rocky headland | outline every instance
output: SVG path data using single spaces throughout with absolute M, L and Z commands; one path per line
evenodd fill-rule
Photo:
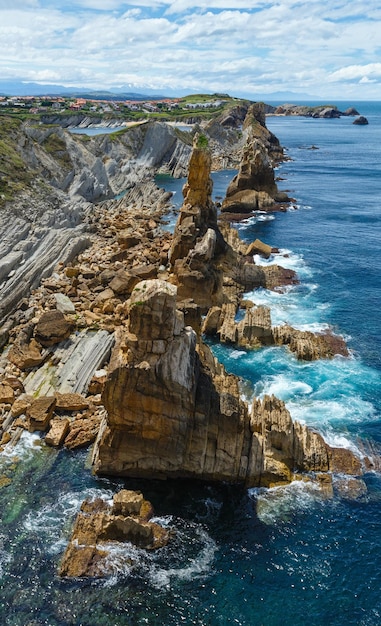
M 272 107 L 268 111 L 269 114 L 289 116 L 299 116 L 326 119 L 339 118 L 343 116 L 349 117 L 358 116 L 359 112 L 353 107 L 348 107 L 345 111 L 341 111 L 336 107 L 338 106 L 326 105 L 311 106 L 309 105 L 284 104 L 276 107 Z
M 273 173 L 274 164 L 283 157 L 279 143 L 266 128 L 264 106 L 242 107 L 187 134 L 163 123 L 148 122 L 112 135 L 84 138 L 57 126 L 13 125 L 13 157 L 19 168 L 16 178 L 4 177 L 1 211 L 2 253 L 1 276 L 0 447 L 13 446 L 25 430 L 40 433 L 47 446 L 75 449 L 93 444 L 92 467 L 97 475 L 159 479 L 180 477 L 267 487 L 300 478 L 317 481 L 329 493 L 335 473 L 351 475 L 360 485 L 363 466 L 370 467 L 372 461 L 361 459 L 348 450 L 329 446 L 320 434 L 293 420 L 282 401 L 273 396 L 247 402 L 242 398 L 239 378 L 225 371 L 205 341 L 205 335 L 250 350 L 265 345 L 286 345 L 304 360 L 348 354 L 344 341 L 332 333 L 318 334 L 299 331 L 288 326 L 272 327 L 270 310 L 245 299 L 245 294 L 258 288 L 279 289 L 298 280 L 294 272 L 277 265 L 257 266 L 253 255 L 271 256 L 272 248 L 260 240 L 245 245 L 227 219 L 220 221 L 212 196 L 211 167 L 233 165 L 239 169 L 222 208 L 227 213 L 276 209 L 288 200 L 278 192 Z M 84 505 L 60 570 L 63 576 L 101 575 L 104 550 L 98 542 L 128 540 L 135 534 L 149 548 L 164 542 L 164 531 L 153 527 L 141 511 L 133 515 L 127 506 L 121 520 L 118 506 L 99 503 Z M 163 228 L 171 197 L 152 182 L 155 172 L 181 175 L 187 170 L 189 179 L 183 190 L 184 199 L 173 236 Z M 78 545 L 90 528 L 86 551 L 78 555 Z M 245 315 L 237 322 L 240 309 Z

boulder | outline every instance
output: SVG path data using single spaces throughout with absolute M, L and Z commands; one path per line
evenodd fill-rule
M 64 314 L 68 314 L 75 313 L 75 307 L 73 303 L 70 298 L 66 295 L 62 293 L 55 293 L 53 297 L 54 297 L 56 304 L 56 306 L 57 310 Z
M 42 397 L 34 399 L 26 410 L 26 414 L 28 421 L 28 429 L 30 432 L 39 431 L 46 431 L 52 417 L 56 402 L 55 398 L 52 396 L 50 397 Z
M 69 425 L 69 430 L 63 443 L 64 447 L 72 450 L 87 447 L 94 442 L 98 434 L 101 421 L 101 417 L 96 413 L 92 414 L 90 412 L 77 416 Z
M 26 392 L 25 391 L 24 386 L 22 382 L 18 377 L 10 375 L 9 375 L 4 378 L 2 382 L 7 385 L 11 387 L 16 393 L 17 394 Z
M 89 402 L 85 397 L 80 394 L 76 393 L 63 393 L 55 392 L 56 405 L 54 409 L 65 412 L 81 411 L 87 409 L 89 406 Z
M 369 123 L 367 118 L 363 116 L 360 116 L 354 120 L 353 123 L 353 124 L 358 125 L 368 125 Z
M 115 295 L 113 290 L 109 287 L 108 287 L 96 295 L 94 302 L 95 307 L 96 306 L 101 307 L 106 303 L 110 301 L 114 298 Z
M 132 290 L 136 283 L 136 277 L 130 273 L 120 268 L 116 273 L 109 284 L 110 288 L 117 294 L 120 295 L 130 294 Z
M 262 242 L 258 239 L 257 239 L 249 245 L 246 250 L 245 253 L 246 256 L 252 256 L 258 254 L 262 256 L 267 259 L 271 256 L 272 251 L 272 247 Z
M 73 322 L 68 320 L 62 312 L 56 309 L 43 313 L 35 327 L 35 339 L 43 346 L 48 347 L 67 339 L 73 331 L 75 326 Z
M 45 437 L 45 443 L 50 446 L 54 447 L 58 447 L 62 445 L 69 430 L 70 420 L 64 417 L 62 418 L 53 418 L 50 422 L 50 427 Z
M 14 418 L 16 418 L 24 414 L 26 414 L 27 410 L 34 400 L 33 396 L 27 394 L 23 394 L 17 398 L 14 402 L 11 408 L 11 413 Z
M 141 237 L 137 236 L 136 234 L 132 233 L 130 229 L 126 229 L 121 231 L 117 235 L 117 241 L 121 248 L 126 250 L 133 247 L 137 245 L 141 242 Z
M 15 394 L 13 388 L 6 384 L 2 383 L 0 383 L 0 404 L 12 404 L 15 398 Z
M 29 342 L 24 342 L 16 341 L 11 347 L 8 353 L 8 360 L 15 365 L 21 370 L 26 370 L 40 366 L 44 359 L 44 357 L 41 351 L 41 344 L 32 338 Z

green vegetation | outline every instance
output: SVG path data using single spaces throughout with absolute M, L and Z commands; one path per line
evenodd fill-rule
M 33 177 L 33 172 L 28 168 L 17 150 L 17 141 L 21 124 L 21 120 L 6 116 L 0 116 L 0 208 L 5 205 L 5 202 L 13 198 L 15 194 L 24 189 L 31 181 Z
M 71 169 L 71 161 L 68 153 L 66 148 L 66 144 L 64 140 L 59 137 L 56 133 L 52 133 L 41 144 L 46 151 L 53 156 L 56 161 L 61 165 L 63 169 Z
M 81 104 L 76 106 L 75 111 L 71 108 L 76 98 L 58 99 L 60 101 L 54 104 L 53 99 L 43 100 L 36 97 L 32 105 L 27 98 L 23 103 L 12 102 L 9 97 L 0 113 L 0 117 L 5 114 L 14 116 L 23 121 L 40 121 L 44 123 L 53 117 L 59 125 L 61 119 L 74 118 L 81 115 L 106 120 L 134 121 L 151 120 L 174 121 L 181 122 L 191 118 L 199 121 L 212 119 L 232 107 L 245 102 L 245 100 L 232 97 L 226 94 L 194 94 L 178 99 L 165 99 L 158 101 L 136 101 L 132 102 L 114 101 L 107 102 L 82 99 Z
M 208 139 L 205 134 L 200 134 L 197 139 L 197 148 L 202 149 L 206 149 L 208 146 Z

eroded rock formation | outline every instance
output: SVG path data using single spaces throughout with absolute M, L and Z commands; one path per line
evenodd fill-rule
M 22 195 L 12 209 L 18 218 L 4 226 L 3 248 L 6 262 L 0 269 L 4 324 L 0 337 L 3 346 L 10 342 L 1 358 L 1 446 L 15 440 L 23 428 L 46 434 L 47 445 L 77 448 L 93 442 L 102 424 L 95 448 L 96 472 L 126 476 L 189 477 L 264 485 L 291 480 L 294 471 L 336 471 L 341 461 L 356 474 L 360 469 L 354 460 L 329 449 L 318 435 L 292 421 L 282 402 L 270 397 L 253 403 L 252 409 L 240 398 L 239 379 L 227 374 L 200 339 L 201 315 L 214 305 L 207 318 L 209 328 L 226 341 L 248 347 L 270 343 L 274 336 L 268 310 L 246 304 L 245 318 L 237 323 L 234 318 L 245 291 L 261 287 L 272 288 L 297 281 L 295 273 L 277 266 L 256 266 L 252 254 L 272 255 L 272 248 L 260 242 L 245 245 L 228 223 L 219 224 L 211 195 L 210 166 L 216 159 L 203 146 L 196 146 L 192 153 L 183 206 L 173 239 L 161 229 L 161 218 L 169 196 L 145 178 L 158 168 L 168 171 L 184 168 L 191 150 L 189 142 L 178 142 L 178 134 L 161 126 L 145 125 L 119 137 L 85 140 L 69 136 L 61 129 L 28 128 L 23 139 L 27 164 L 52 184 L 47 213 L 40 193 Z M 247 125 L 272 162 L 278 148 L 268 135 L 260 107 L 252 110 Z M 230 159 L 234 159 L 240 112 L 234 122 L 226 122 L 222 136 L 226 146 L 231 139 Z M 126 188 L 125 197 L 95 205 L 88 202 Z M 67 154 L 63 163 L 56 159 L 65 147 Z M 222 140 L 216 127 L 213 146 Z M 109 367 L 108 362 L 116 333 L 116 344 Z M 283 343 L 293 343 L 288 334 Z
M 297 355 L 298 359 L 309 361 L 325 358 L 331 358 L 336 355 L 349 356 L 349 351 L 343 338 L 329 331 L 317 333 L 296 329 L 287 324 L 280 326 L 272 327 L 271 320 L 271 312 L 268 306 L 256 306 L 252 301 L 242 301 L 241 308 L 245 310 L 243 318 L 237 322 L 238 307 L 232 303 L 224 304 L 220 307 L 216 306 L 210 308 L 203 322 L 202 332 L 210 336 L 217 336 L 221 342 L 249 349 L 257 348 L 266 345 L 285 345 Z
M 285 202 L 289 200 L 286 194 L 279 192 L 275 181 L 272 156 L 271 158 L 270 151 L 279 159 L 281 154 L 281 150 L 278 144 L 273 140 L 273 135 L 266 129 L 264 107 L 259 104 L 250 106 L 243 125 L 243 131 L 245 138 L 245 143 L 242 153 L 238 174 L 234 177 L 227 190 L 225 199 L 222 204 L 221 211 L 225 213 L 250 213 L 257 210 L 267 210 L 273 208 L 276 203 Z
M 171 477 L 187 477 L 243 483 L 247 485 L 267 485 L 290 480 L 295 471 L 326 471 L 330 469 L 329 448 L 318 434 L 299 424 L 293 422 L 283 402 L 275 398 L 266 398 L 262 401 L 255 400 L 251 410 L 240 396 L 238 378 L 227 373 L 197 336 L 193 329 L 184 325 L 183 315 L 176 307 L 176 287 L 160 280 L 140 282 L 131 295 L 129 323 L 125 331 L 118 333 L 116 346 L 111 359 L 109 376 L 104 387 L 103 400 L 107 413 L 95 447 L 94 468 L 97 473 L 124 476 L 166 478 Z
M 189 165 L 188 181 L 183 190 L 184 200 L 176 226 L 168 257 L 171 269 L 169 281 L 177 286 L 179 300 L 193 300 L 205 314 L 211 306 L 219 306 L 228 302 L 237 303 L 244 292 L 260 287 L 272 288 L 290 283 L 297 282 L 295 272 L 273 265 L 264 267 L 255 265 L 253 261 L 253 249 L 244 244 L 239 238 L 236 230 L 227 223 L 218 224 L 216 208 L 212 200 L 212 181 L 210 177 L 211 163 L 211 153 L 207 148 L 197 146 L 197 136 Z
M 141 493 L 127 490 L 122 490 L 114 495 L 112 505 L 99 498 L 94 501 L 83 501 L 81 510 L 76 519 L 70 540 L 63 557 L 59 571 L 60 577 L 106 577 L 113 573 L 112 563 L 108 557 L 112 547 L 117 545 L 121 546 L 127 542 L 147 550 L 157 549 L 164 546 L 168 542 L 169 534 L 165 529 L 150 520 L 153 514 L 152 505 L 145 499 Z M 125 560 L 126 565 L 132 564 L 126 553 Z

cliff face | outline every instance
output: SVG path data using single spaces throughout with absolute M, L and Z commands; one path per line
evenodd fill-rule
M 126 129 L 117 133 L 93 136 L 73 134 L 59 126 L 23 126 L 25 135 L 20 148 L 25 159 L 29 166 L 34 168 L 38 174 L 52 185 L 61 189 L 73 197 L 78 195 L 90 201 L 115 195 L 152 176 L 155 170 L 161 168 L 169 173 L 177 169 L 178 175 L 185 175 L 191 151 L 190 145 L 181 141 L 172 127 L 163 123 L 143 123 Z
M 130 315 L 127 330 L 119 334 L 110 365 L 110 373 L 104 389 L 103 402 L 108 412 L 96 445 L 94 460 L 95 471 L 100 474 L 113 474 L 123 476 L 188 477 L 244 483 L 248 485 L 268 485 L 275 481 L 290 480 L 293 470 L 311 469 L 324 471 L 328 469 L 328 459 L 326 447 L 320 436 L 292 423 L 290 416 L 282 402 L 273 398 L 255 402 L 251 410 L 240 398 L 238 377 L 227 374 L 190 327 L 185 327 L 182 313 L 176 309 L 176 288 L 163 281 L 153 280 L 140 282 L 135 288 L 130 299 Z

